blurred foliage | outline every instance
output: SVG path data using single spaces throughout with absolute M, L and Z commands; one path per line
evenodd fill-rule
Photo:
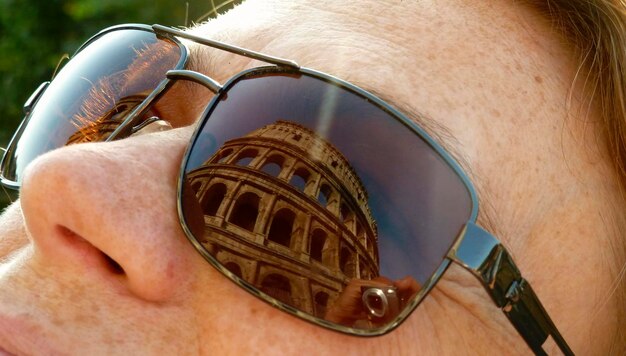
M 0 0 L 0 146 L 5 147 L 22 119 L 22 105 L 41 82 L 50 80 L 63 54 L 72 55 L 81 44 L 98 31 L 109 26 L 124 23 L 159 23 L 164 25 L 179 26 L 201 21 L 214 15 L 216 9 L 222 12 L 233 5 L 221 6 L 226 0 L 191 0 L 187 1 L 165 0 Z M 5 196 L 0 191 L 0 207 L 5 205 L 1 200 Z

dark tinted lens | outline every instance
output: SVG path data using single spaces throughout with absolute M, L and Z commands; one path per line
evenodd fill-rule
M 182 213 L 189 229 L 200 246 L 226 269 L 249 285 L 299 311 L 349 327 L 368 330 L 389 326 L 429 281 L 444 261 L 444 257 L 472 213 L 471 196 L 462 179 L 430 145 L 400 120 L 354 92 L 309 75 L 275 74 L 271 75 L 251 74 L 237 82 L 213 108 L 192 146 L 184 171 Z
M 72 143 L 102 140 L 112 132 L 129 111 L 140 103 L 165 77 L 166 71 L 175 68 L 181 57 L 180 48 L 175 43 L 157 38 L 152 32 L 133 29 L 125 29 L 105 33 L 92 42 L 67 63 L 43 94 L 9 146 L 9 153 L 3 162 L 2 173 L 4 178 L 17 182 L 21 180 L 21 174 L 26 165 L 39 155 L 56 148 Z

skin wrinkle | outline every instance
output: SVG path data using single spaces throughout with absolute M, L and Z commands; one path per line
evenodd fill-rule
M 438 301 L 444 298 L 450 299 L 458 306 L 472 304 L 481 304 L 485 305 L 487 309 L 496 309 L 483 287 L 479 285 L 477 281 L 456 265 L 452 265 L 446 275 L 445 280 L 439 283 L 436 293 L 433 294 L 433 300 Z M 468 307 L 467 309 L 473 317 L 469 323 L 473 328 L 474 333 L 472 335 L 458 334 L 462 335 L 466 350 L 472 349 L 471 345 L 475 342 L 477 326 L 479 330 L 484 329 L 481 335 L 489 335 L 495 332 L 503 330 L 510 330 L 509 334 L 514 338 L 515 332 L 510 324 L 503 314 L 490 318 L 485 318 L 483 308 L 476 308 Z M 464 330 L 466 326 L 454 317 L 450 317 L 448 325 L 452 324 L 460 330 Z M 491 341 L 501 343 L 504 349 L 507 345 L 504 339 L 499 338 Z M 468 299 L 468 293 L 472 295 Z M 462 320 L 467 324 L 468 320 Z
M 444 311 L 445 311 L 445 306 L 443 309 L 440 301 L 441 298 L 437 298 L 438 294 L 441 295 L 446 296 L 445 293 L 441 292 L 442 293 L 435 293 L 431 292 L 432 294 L 432 299 L 431 303 L 436 305 L 436 307 Z M 438 350 L 438 353 L 443 353 L 443 350 Z M 435 332 L 438 333 L 438 331 L 439 330 L 435 329 Z M 462 340 L 466 340 L 465 339 L 462 335 Z M 458 341 L 460 339 L 458 339 L 454 341 Z
M 433 296 L 424 302 L 434 306 L 424 312 L 429 319 L 433 319 L 432 318 L 430 311 L 434 309 L 445 314 L 449 314 L 445 307 L 443 307 L 441 302 L 442 298 L 440 297 L 446 295 L 442 293 L 435 293 L 433 290 Z M 428 353 L 437 354 L 444 354 L 446 350 L 442 347 L 438 347 L 434 352 L 429 351 Z M 433 328 L 435 335 L 435 339 L 442 338 L 443 336 L 439 328 Z M 441 315 L 437 315 L 433 317 L 438 319 Z M 449 321 L 445 327 L 449 327 L 450 322 Z M 460 339 L 458 338 L 454 340 L 455 343 Z M 460 348 L 461 351 L 465 348 Z M 464 340 L 463 336 L 460 337 Z

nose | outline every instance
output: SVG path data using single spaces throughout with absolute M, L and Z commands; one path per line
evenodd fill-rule
M 188 127 L 110 142 L 73 145 L 43 155 L 32 163 L 25 172 L 20 194 L 21 205 L 28 234 L 33 241 L 35 256 L 42 263 L 62 266 L 64 273 L 76 273 L 115 285 L 145 300 L 161 301 L 170 297 L 189 273 L 189 255 L 195 253 L 185 238 L 178 221 L 176 202 L 177 177 L 184 149 L 192 132 Z

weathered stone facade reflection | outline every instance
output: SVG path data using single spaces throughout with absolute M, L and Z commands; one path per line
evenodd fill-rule
M 288 121 L 279 121 L 239 138 L 228 141 L 202 166 L 187 175 L 189 183 L 194 190 L 204 213 L 206 249 L 232 272 L 272 296 L 299 309 L 321 317 L 352 278 L 369 280 L 379 275 L 379 266 L 376 225 L 367 204 L 367 192 L 348 161 L 337 149 L 308 129 Z

